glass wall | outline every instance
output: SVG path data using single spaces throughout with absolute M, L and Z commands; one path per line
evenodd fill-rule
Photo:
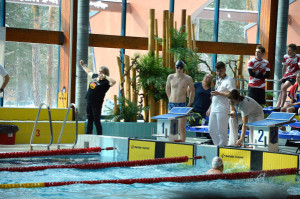
M 6 1 L 6 27 L 24 28 L 29 29 L 53 30 L 58 30 L 59 26 L 59 9 L 58 2 L 60 1 L 54 1 L 57 3 L 44 3 L 40 2 L 34 3 L 25 3 L 20 0 L 15 0 L 11 1 Z
M 258 0 L 248 0 L 244 1 L 236 0 L 221 0 L 220 4 L 219 23 L 218 42 L 244 43 L 256 43 L 256 31 Z M 214 25 L 214 13 L 215 1 L 213 1 L 196 16 L 193 22 L 196 27 L 196 39 L 203 41 L 213 41 Z
M 219 42 L 240 43 L 256 43 L 257 18 L 258 6 L 258 0 L 247 0 L 243 1 L 237 0 L 220 0 L 219 26 L 218 39 Z M 195 30 L 196 40 L 203 41 L 213 41 L 214 27 L 215 1 L 211 1 L 213 2 L 208 5 L 200 12 L 198 14 L 193 21 L 195 26 Z M 222 62 L 227 63 L 231 60 L 235 61 L 239 59 L 237 55 L 227 55 L 219 54 L 216 61 L 224 61 Z M 212 61 L 212 55 L 203 53 L 202 57 L 208 60 L 207 62 L 211 67 Z M 247 63 L 250 57 L 245 55 L 243 58 L 244 65 L 243 69 L 247 69 Z M 249 76 L 247 70 L 243 70 L 244 79 L 248 79 Z M 233 74 L 231 70 L 227 70 L 232 76 Z M 231 62 L 232 64 L 235 62 Z
M 58 77 L 57 73 L 58 63 L 58 45 L 33 44 L 12 42 L 6 42 L 5 57 L 5 68 L 10 76 L 10 80 L 5 90 L 4 106 L 35 107 L 39 106 L 40 103 L 45 102 L 52 107 L 57 107 L 57 87 Z
M 10 76 L 10 80 L 5 90 L 4 102 L 4 106 L 35 107 L 39 106 L 40 103 L 45 102 L 52 107 L 57 107 L 57 90 L 58 74 L 59 46 L 55 45 L 38 44 L 14 42 L 6 42 L 5 51 L 5 68 Z M 50 4 L 49 5 L 42 2 L 33 4 L 17 0 L 6 1 L 6 15 L 5 26 L 10 27 L 30 29 L 51 30 L 59 30 L 59 9 L 58 5 Z

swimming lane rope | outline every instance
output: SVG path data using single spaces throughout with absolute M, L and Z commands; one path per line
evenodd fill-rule
M 116 148 L 112 147 L 108 147 L 104 148 L 98 147 L 92 147 L 90 148 L 85 148 L 67 149 L 49 150 L 34 151 L 16 152 L 0 153 L 0 159 L 14 158 L 27 157 L 45 156 L 62 155 L 69 155 L 85 153 L 91 153 L 100 152 L 103 150 L 113 150 Z
M 247 172 L 231 173 L 221 174 L 205 175 L 187 176 L 165 177 L 147 178 L 125 179 L 98 180 L 86 181 L 76 181 L 56 182 L 52 182 L 30 183 L 6 184 L 0 184 L 0 189 L 19 188 L 31 188 L 46 187 L 61 186 L 75 184 L 95 184 L 114 183 L 125 184 L 144 183 L 149 184 L 149 183 L 172 182 L 179 182 L 177 183 L 186 182 L 191 182 L 208 181 L 221 179 L 230 180 L 245 179 L 261 177 L 270 177 L 284 175 L 291 175 L 298 174 L 298 168 L 291 168 L 289 169 L 268 170 L 260 171 L 253 171 Z
M 57 165 L 36 166 L 24 167 L 6 167 L 0 168 L 0 171 L 21 172 L 31 171 L 35 171 L 49 169 L 73 168 L 80 169 L 99 169 L 113 167 L 123 167 L 140 166 L 155 165 L 162 164 L 177 163 L 186 162 L 190 159 L 186 156 L 185 156 L 180 157 L 162 158 L 143 160 L 126 161 L 114 162 L 94 163 L 77 164 Z

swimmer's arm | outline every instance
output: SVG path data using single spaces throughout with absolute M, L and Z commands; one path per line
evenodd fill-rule
M 83 70 L 87 73 L 89 77 L 92 77 L 93 73 L 90 69 L 85 66 L 84 65 L 84 61 L 82 60 L 80 60 L 80 64 Z
M 247 126 L 246 125 L 248 122 L 248 116 L 243 116 L 242 119 L 243 123 L 242 127 L 241 136 L 239 140 L 238 140 L 236 144 L 239 145 L 243 142 L 244 139 L 246 134 L 246 130 Z
M 193 78 L 189 78 L 188 83 L 189 81 L 189 92 L 190 90 L 189 95 L 189 101 L 187 106 L 190 107 L 194 100 L 195 89 L 194 86 L 192 79 Z
M 170 78 L 171 80 L 170 76 L 170 74 L 167 79 L 166 88 L 165 90 L 168 97 L 169 100 L 170 98 L 171 93 L 170 86 Z

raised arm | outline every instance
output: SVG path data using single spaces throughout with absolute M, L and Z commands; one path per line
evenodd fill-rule
M 106 78 L 109 82 L 110 87 L 114 86 L 116 84 L 116 80 L 115 80 L 112 78 L 108 76 L 105 76 L 105 80 Z
M 93 73 L 91 70 L 84 65 L 84 61 L 82 60 L 80 60 L 80 64 L 82 68 L 87 74 L 89 77 L 92 77 Z

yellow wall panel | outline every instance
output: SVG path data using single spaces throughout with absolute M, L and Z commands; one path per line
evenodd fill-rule
M 22 119 L 27 120 L 35 121 L 37 115 L 38 109 L 36 108 L 25 108 L 27 109 L 23 109 L 24 113 L 24 118 Z
M 53 121 L 55 120 L 60 121 L 64 121 L 67 111 L 67 109 L 51 109 L 51 116 Z M 67 121 L 72 121 L 72 119 L 73 109 L 70 109 L 69 112 L 67 119 Z
M 174 157 L 187 156 L 190 158 L 193 158 L 194 156 L 194 149 L 193 145 L 177 144 L 170 143 L 166 143 L 165 146 L 165 156 L 166 158 L 170 157 Z M 185 164 L 192 165 L 193 165 L 193 159 L 191 159 Z
M 296 155 L 282 154 L 270 153 L 264 152 L 263 155 L 263 170 L 281 169 L 290 168 L 297 168 L 298 166 L 298 156 Z
M 18 108 L 10 107 L 8 108 L 0 107 L 0 120 L 14 120 L 25 121 L 23 120 L 30 121 L 35 121 L 38 112 L 38 108 Z M 52 121 L 63 121 L 67 112 L 67 108 L 54 108 L 50 110 L 51 114 L 51 117 Z M 39 121 L 48 121 L 48 109 L 44 107 L 43 107 L 40 112 Z M 70 109 L 69 114 L 67 118 L 67 121 L 72 121 L 73 109 Z
M 128 149 L 129 147 L 129 160 L 137 160 L 154 159 L 155 157 L 155 148 L 156 142 L 143 141 L 135 140 L 131 140 L 130 139 Z
M 8 108 L 0 107 L 0 120 L 12 120 L 11 117 L 12 119 L 11 113 L 13 113 L 9 110 L 12 108 Z
M 16 108 L 12 108 L 10 109 L 11 113 L 11 120 L 20 120 L 17 118 L 22 118 L 23 116 L 20 110 L 21 109 Z
M 17 132 L 16 137 L 15 144 L 29 144 L 34 125 L 34 122 L 24 121 L 26 122 L 10 122 L 6 124 L 11 124 L 16 125 L 21 129 Z M 51 138 L 50 133 L 50 127 L 48 122 L 42 121 L 43 122 L 38 122 L 35 135 L 34 136 L 33 143 L 36 144 L 47 144 L 49 143 Z M 62 139 L 61 138 L 61 143 L 74 143 L 75 139 L 75 127 L 76 123 L 73 121 L 66 124 Z M 53 144 L 57 143 L 63 122 L 59 122 L 55 121 L 53 123 L 52 121 L 53 133 Z M 83 122 L 79 122 L 78 125 L 78 134 L 84 134 L 85 123 Z

